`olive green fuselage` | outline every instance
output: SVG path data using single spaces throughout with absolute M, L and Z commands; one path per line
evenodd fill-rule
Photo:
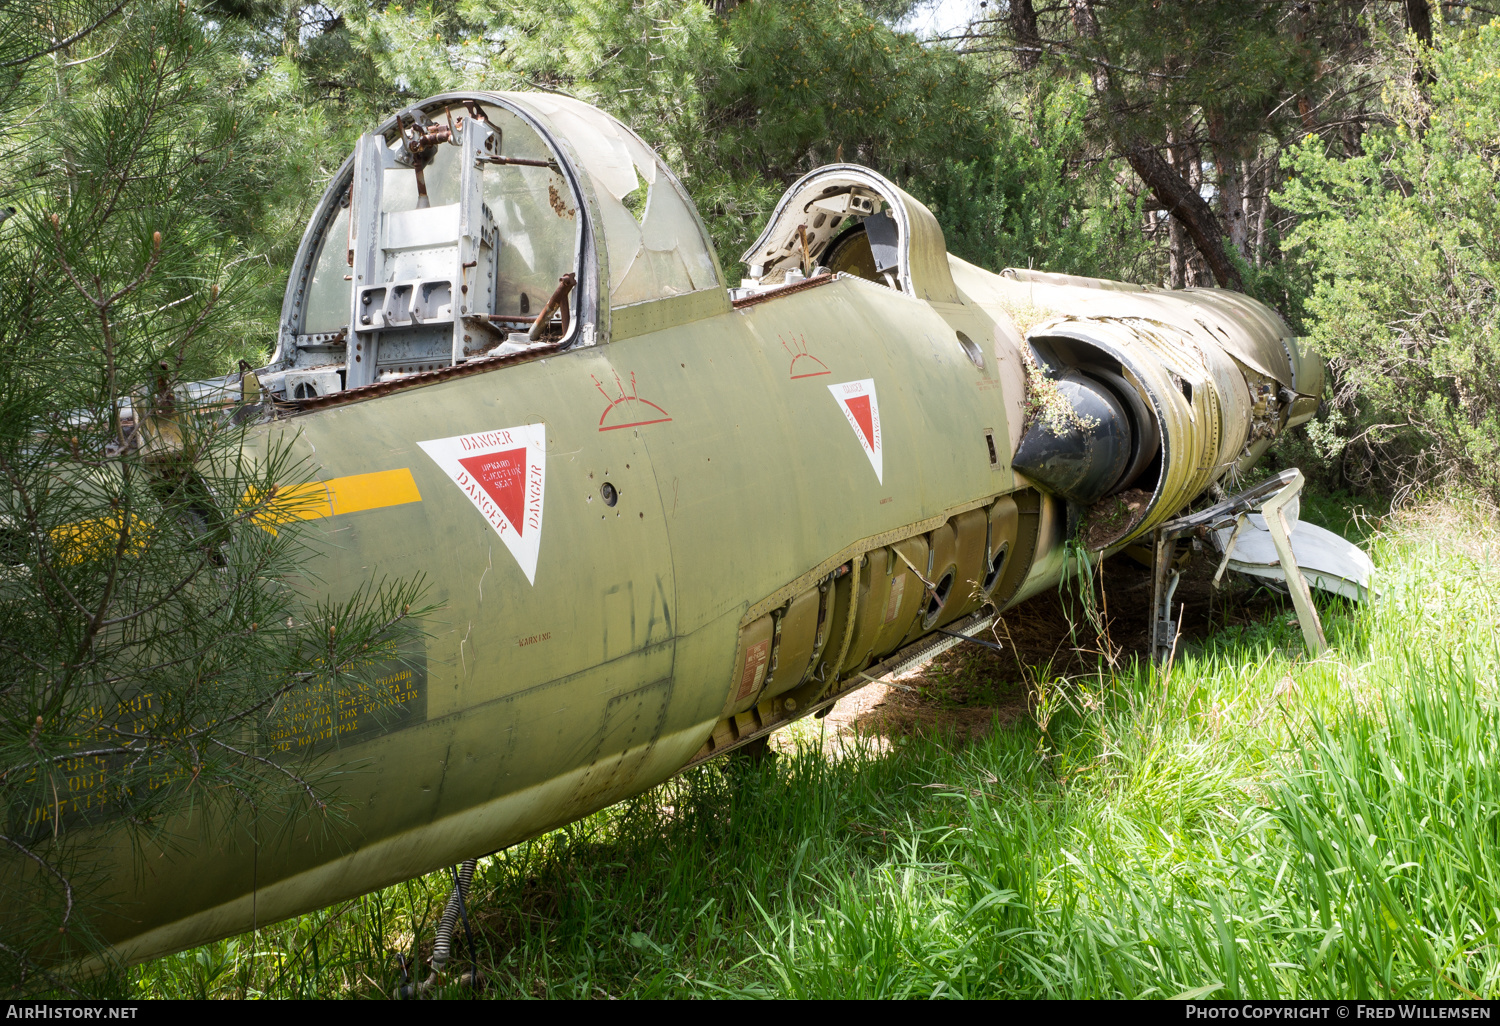
M 289 437 L 325 481 L 408 469 L 420 497 L 319 519 L 313 572 L 337 598 L 373 578 L 425 578 L 437 603 L 408 715 L 337 749 L 351 822 L 327 840 L 292 838 L 254 852 L 249 844 L 146 857 L 116 939 L 128 959 L 176 949 L 322 905 L 525 839 L 655 785 L 690 761 L 734 702 L 737 639 L 751 607 L 857 545 L 968 508 L 1015 487 L 1007 461 L 1023 395 L 1016 347 L 974 303 L 942 309 L 867 281 L 845 279 L 734 310 L 600 345 L 295 415 L 266 426 L 267 435 Z M 475 505 L 418 442 L 545 424 L 545 478 L 534 584 Z M 877 404 L 881 477 L 830 385 L 873 380 Z M 983 369 L 957 344 L 956 326 L 983 348 Z

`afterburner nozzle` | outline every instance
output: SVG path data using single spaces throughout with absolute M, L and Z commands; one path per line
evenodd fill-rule
M 1050 394 L 1042 403 L 1043 409 L 1024 435 L 1013 460 L 1013 467 L 1035 482 L 1073 502 L 1087 505 L 1110 493 L 1131 465 L 1132 433 L 1124 405 L 1109 387 L 1077 370 L 1070 370 L 1043 386 Z

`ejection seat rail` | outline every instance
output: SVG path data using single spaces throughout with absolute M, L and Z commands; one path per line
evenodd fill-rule
M 1152 603 L 1148 638 L 1153 662 L 1164 663 L 1175 647 L 1179 624 L 1173 619 L 1171 606 L 1181 574 L 1173 568 L 1178 542 L 1186 538 L 1211 539 L 1213 532 L 1233 526 L 1235 530 L 1224 550 L 1224 555 L 1214 579 L 1215 585 L 1223 573 L 1249 512 L 1261 512 L 1274 541 L 1308 651 L 1315 656 L 1323 654 L 1327 645 L 1309 587 L 1294 558 L 1283 508 L 1301 492 L 1305 480 L 1300 469 L 1292 468 L 1203 510 L 1163 523 L 1154 532 L 1152 571 Z

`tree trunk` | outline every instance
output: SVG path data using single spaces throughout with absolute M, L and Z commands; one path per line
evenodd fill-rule
M 1031 0 L 1009 0 L 1009 20 L 1011 33 L 1019 49 L 1016 55 L 1017 62 L 1023 70 L 1033 70 L 1039 64 L 1041 55 L 1041 43 L 1036 12 Z
M 1169 286 L 1174 289 L 1183 289 L 1187 282 L 1187 254 L 1188 240 L 1181 222 L 1175 217 L 1169 215 L 1167 219 L 1169 247 Z M 1173 129 L 1168 129 L 1167 157 L 1180 176 L 1185 163 L 1184 149 L 1177 145 L 1177 132 Z
M 1279 162 L 1274 154 L 1265 161 L 1259 177 L 1257 213 L 1255 224 L 1254 247 L 1254 258 L 1257 268 L 1263 267 L 1266 253 L 1266 227 L 1271 201 L 1272 184 L 1274 179 L 1274 173 Z
M 1248 239 L 1248 188 L 1246 163 L 1241 156 L 1246 148 L 1242 138 L 1232 137 L 1227 121 L 1221 112 L 1210 108 L 1205 111 L 1205 119 L 1213 147 L 1216 167 L 1219 210 L 1222 222 L 1226 226 L 1230 243 L 1243 259 L 1249 260 L 1250 254 Z
M 1410 30 L 1420 43 L 1429 47 L 1433 45 L 1433 31 L 1430 6 L 1428 0 L 1405 0 L 1405 10 L 1407 24 Z
M 1152 144 L 1132 132 L 1127 138 L 1116 137 L 1115 142 L 1131 167 L 1171 215 L 1182 224 L 1219 286 L 1243 291 L 1244 287 L 1240 274 L 1226 252 L 1224 231 L 1218 219 L 1197 189 L 1179 175 Z M 1109 79 L 1109 74 L 1103 60 L 1091 60 L 1090 76 L 1096 94 L 1112 115 L 1115 125 L 1129 125 L 1124 101 Z M 1075 29 L 1082 38 L 1095 42 L 1101 37 L 1091 0 L 1069 0 L 1069 9 Z
M 1195 142 L 1188 144 L 1186 159 L 1179 172 L 1192 193 L 1201 197 L 1204 180 L 1204 163 L 1200 146 Z M 1195 245 L 1184 248 L 1185 274 L 1186 287 L 1209 287 L 1214 281 L 1204 262 L 1202 255 L 1198 252 Z M 1186 227 L 1183 234 L 1187 235 Z
M 1124 155 L 1132 168 L 1174 218 L 1179 220 L 1220 287 L 1231 288 L 1242 291 L 1244 287 L 1239 271 L 1230 259 L 1226 250 L 1224 232 L 1212 210 L 1196 189 L 1175 172 L 1155 148 L 1137 138 L 1124 144 Z
M 1169 288 L 1181 289 L 1187 286 L 1187 262 L 1186 258 L 1187 238 L 1180 221 L 1169 215 L 1168 222 L 1169 254 Z
M 1407 26 L 1419 44 L 1417 57 L 1418 61 L 1415 77 L 1418 88 L 1429 86 L 1435 83 L 1436 77 L 1427 61 L 1427 55 L 1420 51 L 1433 47 L 1434 40 L 1430 6 L 1428 0 L 1405 0 L 1405 10 Z

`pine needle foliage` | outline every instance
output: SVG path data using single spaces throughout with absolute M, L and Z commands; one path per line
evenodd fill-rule
M 336 697 L 365 688 L 370 648 L 399 646 L 416 631 L 418 585 L 370 585 L 331 601 L 302 570 L 312 553 L 293 486 L 311 473 L 279 442 L 246 447 L 248 429 L 262 417 L 256 394 L 243 395 L 238 373 L 189 384 L 222 364 L 246 278 L 235 269 L 244 252 L 224 229 L 247 166 L 235 103 L 215 87 L 215 76 L 232 58 L 184 2 L 40 9 L 4 40 L 11 66 L 0 167 L 8 215 L 0 229 L 0 529 L 0 892 L 0 988 L 73 990 L 115 913 L 104 880 L 153 853 L 188 844 L 252 845 L 310 817 L 319 832 L 338 829 L 337 791 L 314 758 L 280 753 L 271 734 L 276 703 L 297 690 Z

